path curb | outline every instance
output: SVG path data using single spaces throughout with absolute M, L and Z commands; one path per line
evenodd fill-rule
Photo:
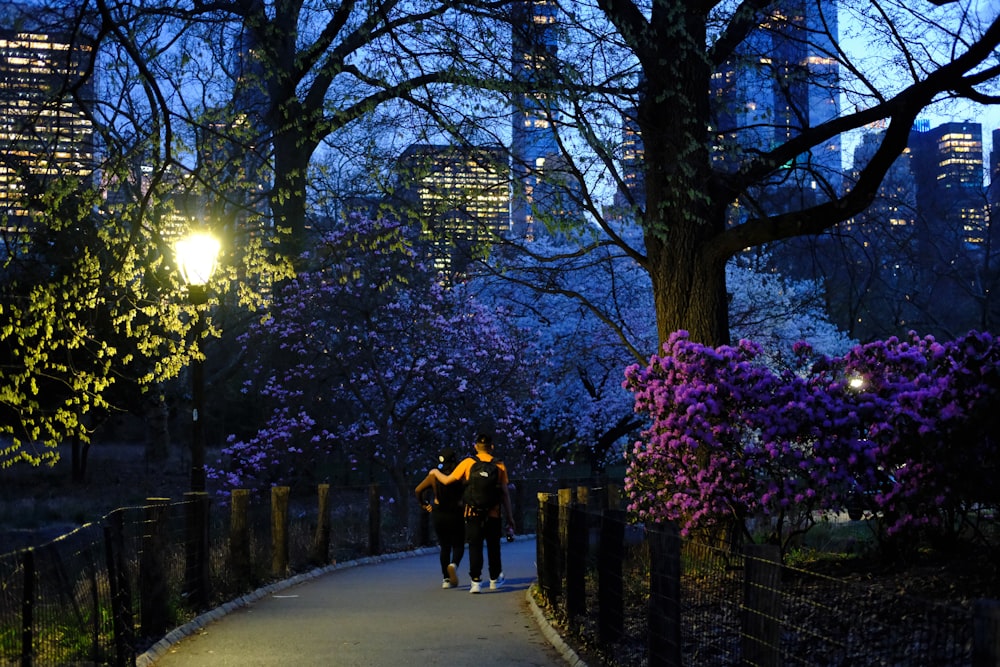
M 532 587 L 529 587 L 526 593 L 526 598 L 536 622 L 542 634 L 559 653 L 565 662 L 571 667 L 587 667 L 585 663 L 563 639 L 550 623 L 541 609 L 537 604 L 532 593 Z

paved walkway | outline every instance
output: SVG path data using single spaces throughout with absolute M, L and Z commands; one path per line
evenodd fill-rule
M 137 660 L 138 667 L 263 666 L 365 666 L 384 667 L 422 665 L 506 665 L 551 666 L 582 663 L 546 623 L 526 592 L 536 578 L 534 538 L 503 544 L 502 555 L 507 584 L 501 590 L 469 594 L 466 556 L 459 568 L 461 585 L 456 589 L 442 589 L 436 549 L 421 549 L 416 555 L 366 559 L 347 566 L 334 566 L 269 587 L 254 595 L 204 615 L 170 635 Z

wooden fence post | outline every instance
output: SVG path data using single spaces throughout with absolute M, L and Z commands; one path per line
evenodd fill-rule
M 559 529 L 558 533 L 559 547 L 559 571 L 560 581 L 564 577 L 566 572 L 569 543 L 568 534 L 570 510 L 572 506 L 574 495 L 574 490 L 568 487 L 558 489 L 558 517 Z
M 781 666 L 780 640 L 781 622 L 781 574 L 780 551 L 777 546 L 749 544 L 744 547 L 745 561 L 744 601 L 742 617 L 742 653 L 744 662 L 761 667 Z
M 146 637 L 163 636 L 169 630 L 173 621 L 171 617 L 167 582 L 168 578 L 166 564 L 168 537 L 169 498 L 148 498 L 144 510 L 144 528 L 141 540 L 142 546 L 139 565 L 140 632 Z
M 232 489 L 231 494 L 231 500 L 229 534 L 230 566 L 236 581 L 237 590 L 242 590 L 252 583 L 252 561 L 250 543 L 249 509 L 250 493 L 249 489 Z
M 330 484 L 319 484 L 318 489 L 318 512 L 316 530 L 313 541 L 309 561 L 315 565 L 321 566 L 329 563 L 329 550 L 331 535 L 331 520 L 330 515 L 331 511 L 329 495 Z
M 560 543 L 559 506 L 558 497 L 549 496 L 544 507 L 544 532 L 541 538 L 544 543 L 545 559 L 544 563 L 547 601 L 553 606 L 557 605 L 562 595 L 562 583 L 561 560 L 563 556 Z
M 621 489 L 619 485 L 613 483 L 609 483 L 606 488 L 607 500 L 607 509 L 617 511 L 621 509 Z
M 994 667 L 1000 664 L 1000 601 L 983 599 L 974 602 L 973 629 L 973 667 Z
M 603 512 L 601 518 L 598 557 L 598 623 L 599 635 L 602 643 L 608 644 L 618 641 L 624 632 L 624 599 L 623 576 L 625 517 L 623 510 L 609 510 Z
M 546 560 L 548 556 L 545 550 L 545 516 L 547 501 L 548 503 L 549 493 L 537 492 L 537 499 L 536 522 L 536 565 L 539 590 L 548 602 L 548 582 L 546 577 L 547 571 L 547 564 Z
M 586 505 L 576 502 L 571 505 L 568 522 L 568 548 L 566 554 L 566 605 L 567 615 L 572 622 L 573 616 L 586 614 L 586 576 L 589 538 Z
M 371 556 L 378 555 L 381 551 L 381 514 L 379 489 L 378 484 L 372 483 L 369 487 L 369 527 L 368 554 Z
M 184 495 L 185 523 L 185 591 L 190 607 L 194 610 L 202 610 L 208 606 L 210 581 L 209 574 L 209 528 L 208 524 L 209 500 L 207 492 L 187 492 Z
M 276 486 L 271 488 L 271 522 L 272 544 L 272 575 L 279 578 L 285 577 L 289 568 L 289 541 L 288 520 L 290 487 L 284 486 Z
M 650 558 L 650 582 L 648 612 L 648 666 L 653 667 L 678 667 L 682 666 L 680 602 L 681 565 L 680 556 L 680 535 L 674 523 L 664 523 L 647 530 Z

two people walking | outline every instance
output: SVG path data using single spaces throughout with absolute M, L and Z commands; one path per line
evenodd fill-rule
M 457 569 L 462 557 L 461 547 L 456 551 L 453 528 L 455 524 L 447 522 L 447 514 L 438 519 L 434 515 L 441 512 L 441 498 L 447 500 L 458 492 L 452 489 L 453 485 L 462 489 L 464 540 L 469 546 L 469 563 L 470 593 L 481 593 L 484 583 L 481 578 L 485 564 L 488 570 L 490 590 L 495 590 L 503 586 L 504 580 L 501 557 L 502 519 L 506 520 L 508 536 L 513 537 L 515 527 L 508 487 L 509 479 L 506 466 L 495 457 L 492 438 L 486 434 L 479 434 L 475 443 L 475 456 L 465 458 L 448 471 L 447 456 L 452 450 L 442 451 L 439 467 L 430 470 L 427 476 L 416 488 L 418 499 L 422 501 L 422 492 L 433 486 L 435 496 L 431 506 L 433 523 L 437 533 L 439 524 L 443 526 L 444 534 L 438 532 L 441 554 L 443 587 L 448 588 L 457 585 Z M 445 504 L 443 511 L 448 513 L 450 505 Z M 484 545 L 487 551 L 484 564 Z

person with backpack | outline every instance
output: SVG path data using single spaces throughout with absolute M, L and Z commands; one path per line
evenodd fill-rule
M 501 558 L 501 509 L 506 519 L 508 536 L 512 539 L 515 529 L 508 488 L 509 481 L 507 467 L 493 455 L 493 440 L 488 434 L 478 434 L 475 444 L 476 456 L 463 459 L 449 475 L 434 468 L 428 473 L 444 484 L 460 481 L 465 481 L 464 503 L 465 507 L 465 532 L 469 548 L 470 593 L 482 593 L 481 577 L 484 563 L 483 548 L 485 542 L 488 564 L 489 590 L 500 589 L 504 583 Z
M 464 484 L 460 481 L 455 481 L 449 484 L 442 483 L 429 473 L 415 489 L 417 499 L 423 509 L 431 513 L 432 524 L 440 546 L 440 563 L 443 576 L 442 589 L 458 587 L 457 569 L 464 555 L 465 535 L 463 504 Z M 445 474 L 449 474 L 457 467 L 457 456 L 452 448 L 444 448 L 438 456 L 439 463 L 435 471 L 439 470 Z M 425 502 L 424 494 L 427 489 L 434 491 L 430 502 Z

